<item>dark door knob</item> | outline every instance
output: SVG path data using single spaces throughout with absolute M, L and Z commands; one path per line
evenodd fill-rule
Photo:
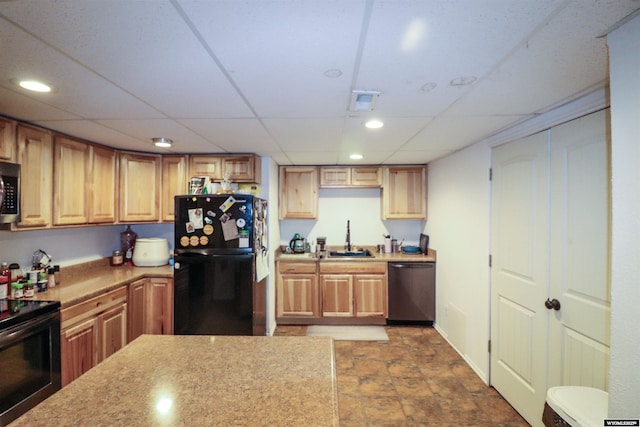
M 561 306 L 560 302 L 556 299 L 555 298 L 551 300 L 549 299 L 548 298 L 545 302 L 545 307 L 550 310 L 552 309 L 557 311 L 560 310 Z

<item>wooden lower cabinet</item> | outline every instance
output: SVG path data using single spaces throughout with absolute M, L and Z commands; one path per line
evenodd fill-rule
M 169 278 L 146 278 L 132 282 L 129 286 L 129 317 L 128 342 L 132 341 L 139 336 L 143 334 L 154 334 L 158 335 L 167 334 L 173 334 L 173 280 Z
M 306 262 L 278 261 L 278 273 L 276 295 L 276 320 L 281 324 L 386 324 L 387 310 L 387 262 Z
M 117 289 L 62 310 L 61 315 L 61 335 L 62 385 L 65 386 L 102 361 L 125 346 L 127 342 L 127 286 L 123 286 Z
M 313 262 L 300 263 L 294 262 L 278 262 L 277 272 L 278 271 L 276 295 L 277 300 L 276 309 L 276 315 L 277 319 L 282 320 L 286 318 L 298 319 L 303 318 L 315 318 L 320 317 L 320 294 L 318 286 L 317 273 L 317 264 Z

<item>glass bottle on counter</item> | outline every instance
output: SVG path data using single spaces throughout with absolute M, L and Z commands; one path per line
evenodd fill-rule
M 9 281 L 7 276 L 0 276 L 0 299 L 4 299 L 8 297 L 9 287 Z
M 0 267 L 0 276 L 8 278 L 7 279 L 8 283 L 11 283 L 11 272 L 10 270 L 7 262 L 2 262 L 2 263 Z
M 126 230 L 120 233 L 121 240 L 122 250 L 124 257 L 124 265 L 133 265 L 132 261 L 133 253 L 134 248 L 137 237 L 137 233 L 132 230 L 130 225 L 128 225 Z

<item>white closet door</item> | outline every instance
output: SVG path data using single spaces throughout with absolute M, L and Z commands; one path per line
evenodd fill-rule
M 582 385 L 608 390 L 610 322 L 609 237 L 609 148 L 607 133 L 607 110 L 578 119 L 552 129 L 551 134 L 551 183 L 550 298 L 556 298 L 561 304 L 560 310 L 551 313 L 550 322 L 549 374 L 549 387 L 560 385 Z
M 492 208 L 492 264 L 491 367 L 491 383 L 528 422 L 539 426 L 546 393 L 547 321 L 548 313 L 544 303 L 547 297 L 548 285 L 548 239 L 549 235 L 548 200 L 548 133 L 544 132 L 495 148 L 493 153 Z

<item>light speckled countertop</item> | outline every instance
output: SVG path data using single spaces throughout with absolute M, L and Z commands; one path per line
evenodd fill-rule
M 16 420 L 11 426 L 109 426 L 113 425 L 142 426 L 338 426 L 338 409 L 333 340 L 327 337 L 248 337 L 212 336 L 159 336 L 143 335 L 109 358 Z M 163 404 L 169 408 L 165 412 L 161 409 Z
M 32 300 L 61 301 L 61 307 L 65 308 L 119 287 L 127 283 L 146 277 L 162 277 L 173 278 L 172 268 L 168 265 L 156 267 L 146 267 L 124 266 L 113 267 L 109 266 L 108 259 L 104 259 L 61 269 L 61 284 L 44 292 L 37 292 Z
M 368 249 L 375 256 L 371 257 L 327 257 L 320 259 L 315 257 L 310 253 L 292 254 L 284 253 L 279 249 L 276 250 L 276 261 L 297 261 L 320 262 L 343 262 L 347 261 L 352 262 L 416 262 L 436 262 L 436 251 L 432 249 L 428 249 L 426 255 L 422 254 L 388 253 L 380 253 L 376 251 L 376 247 L 372 246 L 364 246 L 359 249 Z M 335 246 L 327 246 L 328 250 L 343 250 L 343 247 Z

